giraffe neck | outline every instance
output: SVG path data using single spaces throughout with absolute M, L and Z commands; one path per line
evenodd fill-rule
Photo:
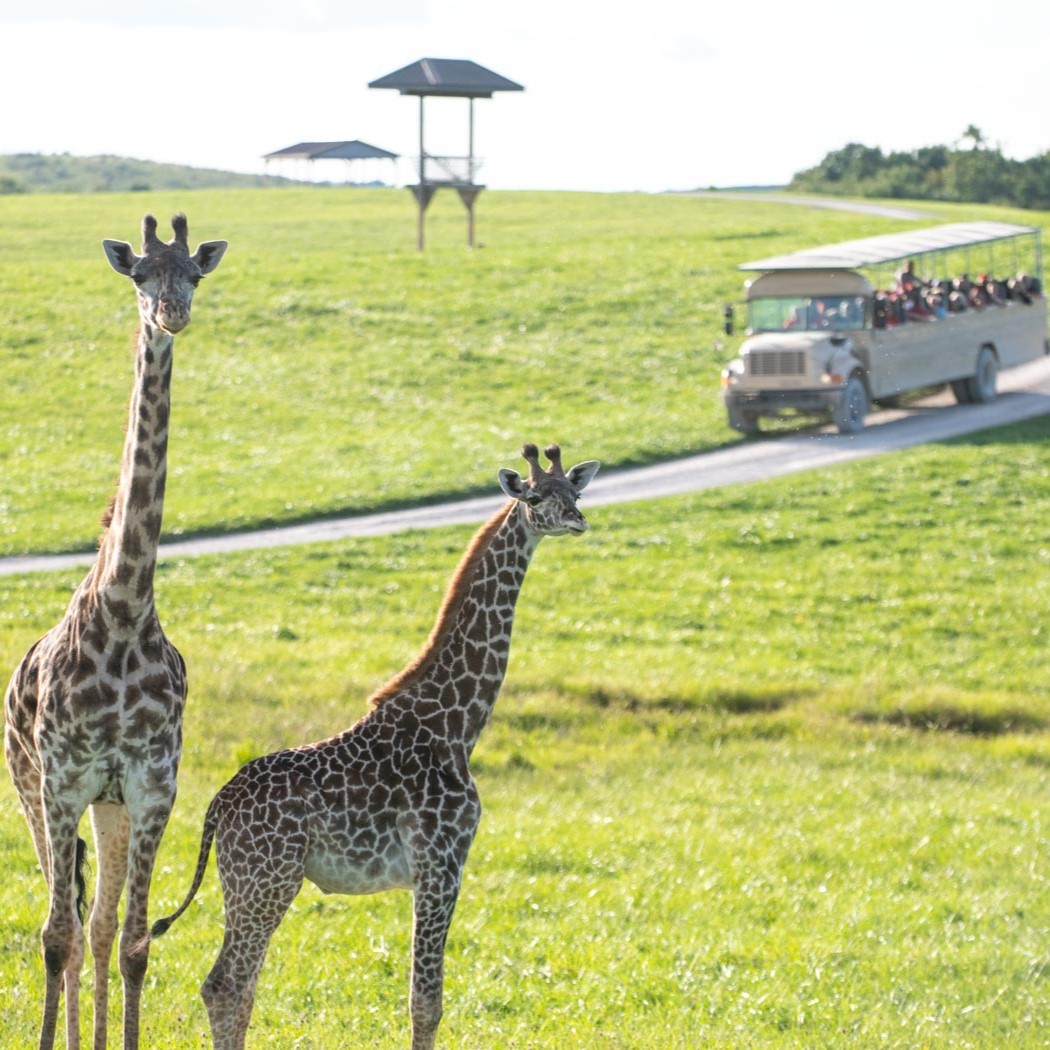
M 173 346 L 172 336 L 143 322 L 139 334 L 135 371 L 120 477 L 89 584 L 115 619 L 136 622 L 153 608 L 153 582 L 162 518 L 166 476 Z
M 372 705 L 391 703 L 405 716 L 426 723 L 434 736 L 469 757 L 491 713 L 501 687 L 507 667 L 516 602 L 532 556 L 541 537 L 526 526 L 524 506 L 513 500 L 479 530 L 454 576 L 430 639 L 414 662 L 371 698 Z

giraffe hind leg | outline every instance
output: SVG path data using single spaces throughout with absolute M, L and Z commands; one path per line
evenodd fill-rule
M 84 955 L 83 928 L 81 924 L 75 933 L 71 954 L 64 973 L 64 985 L 66 1009 L 66 1041 L 67 1050 L 74 1050 L 79 1047 L 79 994 L 80 976 Z M 83 845 L 83 840 L 78 840 L 78 848 Z
M 130 827 L 126 809 L 122 806 L 107 804 L 95 804 L 90 808 L 97 859 L 96 888 L 89 921 L 89 942 L 94 965 L 94 1050 L 106 1050 L 109 995 L 109 974 L 113 946 L 118 926 L 117 912 L 119 900 L 126 880 L 128 847 Z
M 214 1050 L 243 1050 L 254 1002 L 256 986 L 271 938 L 302 885 L 301 879 L 297 882 L 291 880 L 279 887 L 268 885 L 266 897 L 260 901 L 249 901 L 248 907 L 230 906 L 227 900 L 225 935 L 220 953 L 201 989 L 201 994 L 207 1008 Z
M 214 1050 L 243 1050 L 254 1001 L 256 986 L 270 940 L 300 890 L 305 877 L 306 838 L 304 814 L 297 799 L 286 813 L 287 821 L 262 826 L 243 812 L 240 832 L 224 829 L 221 817 L 216 842 L 216 858 L 224 895 L 225 929 L 221 952 L 200 991 L 209 1015 Z

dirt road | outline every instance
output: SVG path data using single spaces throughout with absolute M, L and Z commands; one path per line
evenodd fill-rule
M 817 198 L 788 195 L 781 193 L 764 193 L 759 191 L 704 190 L 678 191 L 678 195 L 761 202 L 864 214 L 893 219 L 914 220 L 929 218 L 931 214 L 913 208 L 889 205 L 881 203 L 842 198 Z
M 810 470 L 923 443 L 935 442 L 975 431 L 1050 413 L 1050 357 L 999 374 L 1000 396 L 991 404 L 958 406 L 946 392 L 904 409 L 873 412 L 861 433 L 842 436 L 827 428 L 763 439 L 740 441 L 718 450 L 647 467 L 602 473 L 587 489 L 586 502 L 589 506 L 653 499 Z M 231 551 L 268 548 L 484 521 L 505 499 L 501 494 L 451 503 L 162 544 L 160 556 L 163 561 Z M 93 553 L 0 558 L 0 576 L 46 571 L 90 564 L 94 559 Z

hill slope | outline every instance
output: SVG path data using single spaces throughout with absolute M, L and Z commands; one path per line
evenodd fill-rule
M 237 173 L 107 155 L 83 156 L 21 153 L 0 155 L 0 193 L 47 192 L 119 192 L 152 190 L 236 188 L 303 185 L 283 177 Z

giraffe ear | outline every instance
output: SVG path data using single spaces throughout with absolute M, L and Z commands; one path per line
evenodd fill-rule
M 139 261 L 139 257 L 135 254 L 130 244 L 116 240 L 104 239 L 102 245 L 107 258 L 110 264 L 115 271 L 125 276 L 130 276 L 133 266 Z
M 228 241 L 219 240 L 200 243 L 192 259 L 199 267 L 202 275 L 210 273 L 217 268 L 228 246 Z
M 524 499 L 526 494 L 525 487 L 519 473 L 511 469 L 503 468 L 498 471 L 498 478 L 502 489 L 509 497 L 519 500 Z
M 582 492 L 598 472 L 600 465 L 600 461 L 586 461 L 572 467 L 567 474 L 567 478 L 577 493 Z

